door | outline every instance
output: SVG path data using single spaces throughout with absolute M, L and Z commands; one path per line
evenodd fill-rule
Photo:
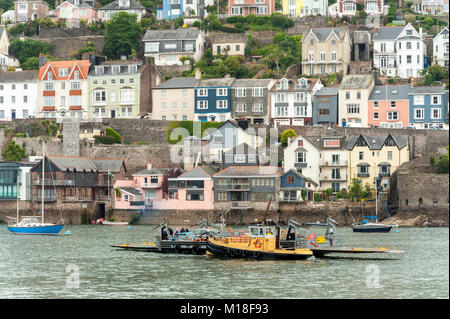
M 111 118 L 115 118 L 116 116 L 116 110 L 111 110 Z
M 13 109 L 12 108 L 11 115 L 12 120 L 14 120 L 16 117 L 16 111 L 17 110 Z

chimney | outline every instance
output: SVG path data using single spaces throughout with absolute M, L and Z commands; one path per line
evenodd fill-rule
M 422 38 L 423 31 L 422 27 L 419 27 L 419 34 Z
M 197 68 L 195 71 L 195 79 L 201 79 L 201 73 L 200 69 Z
M 43 55 L 42 52 L 39 57 L 39 68 L 40 68 L 46 64 L 47 63 L 47 59 L 44 53 Z
M 147 166 L 147 170 L 151 170 L 152 168 L 151 158 L 148 162 Z

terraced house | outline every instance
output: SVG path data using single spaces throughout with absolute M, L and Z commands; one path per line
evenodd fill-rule
M 88 73 L 92 63 L 88 60 L 52 61 L 47 62 L 45 56 L 40 56 L 39 61 L 40 67 L 38 81 L 37 108 L 37 117 L 52 118 L 69 116 L 79 118 L 88 117 L 88 98 L 89 94 L 88 83 Z
M 232 91 L 231 99 L 232 113 L 232 118 L 239 120 L 244 120 L 254 124 L 268 124 L 270 120 L 270 109 L 271 105 L 269 99 L 269 92 L 275 83 L 275 80 L 269 79 L 236 79 L 233 84 L 231 89 Z
M 276 128 L 279 125 L 292 125 L 297 126 L 312 125 L 312 108 L 313 96 L 315 92 L 323 87 L 319 79 L 306 78 L 294 79 L 290 79 L 282 78 L 276 82 L 270 91 L 271 111 L 271 120 Z
M 311 75 L 321 74 L 322 75 L 342 72 L 343 76 L 348 73 L 351 59 L 351 40 L 349 32 L 345 26 L 341 28 L 308 28 L 302 36 L 302 74 Z
M 98 19 L 102 21 L 107 21 L 111 19 L 114 15 L 120 12 L 125 12 L 129 14 L 133 14 L 137 15 L 138 22 L 142 17 L 146 11 L 145 7 L 140 4 L 140 2 L 133 0 L 115 0 L 98 9 Z
M 433 129 L 431 128 L 443 129 L 445 125 L 445 115 L 447 111 L 445 101 L 445 87 L 441 86 L 432 87 L 429 86 L 425 87 L 414 87 L 412 91 L 408 94 L 410 109 L 409 117 L 411 126 L 418 129 Z
M 283 14 L 289 16 L 293 18 L 298 17 L 303 17 L 311 15 L 327 15 L 328 4 L 328 0 L 283 0 L 282 2 L 283 10 Z
M 94 0 L 64 0 L 59 1 L 57 0 L 55 5 L 56 7 L 53 13 L 56 19 L 66 19 L 66 22 L 80 22 L 80 20 L 84 20 L 88 23 L 94 22 L 97 18 L 97 11 L 94 6 Z
M 237 16 L 258 15 L 271 15 L 275 10 L 275 0 L 229 0 L 228 7 L 228 12 L 229 16 Z
M 195 102 L 194 121 L 212 121 L 223 122 L 231 118 L 231 88 L 235 78 L 227 76 L 222 79 L 199 79 L 195 87 Z
M 150 81 L 150 77 L 147 71 L 150 67 L 149 63 L 144 63 L 141 61 L 106 61 L 94 66 L 89 73 L 89 89 L 90 95 L 88 101 L 89 117 L 102 118 L 112 118 L 121 117 L 126 118 L 133 117 L 137 117 L 141 114 L 149 113 L 151 110 L 151 90 L 148 89 Z

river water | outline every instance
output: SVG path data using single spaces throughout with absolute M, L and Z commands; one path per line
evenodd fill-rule
M 375 247 L 384 246 L 405 251 L 402 255 L 371 255 L 340 258 L 314 259 L 299 261 L 224 260 L 209 256 L 175 255 L 119 250 L 109 246 L 113 244 L 151 242 L 154 237 L 153 227 L 148 225 L 117 227 L 93 225 L 70 225 L 71 235 L 51 237 L 43 236 L 23 236 L 10 234 L 5 224 L 0 224 L 0 298 L 203 298 L 207 299 L 218 298 L 381 298 L 449 298 L 449 228 L 399 228 L 399 233 L 375 234 L 352 233 L 351 228 L 337 228 L 337 233 L 343 235 L 345 246 L 362 247 Z M 324 228 L 315 228 L 314 233 L 324 232 Z

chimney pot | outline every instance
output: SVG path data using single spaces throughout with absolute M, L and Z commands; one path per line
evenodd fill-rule
M 147 166 L 147 170 L 151 170 L 152 168 L 151 158 L 148 162 Z

